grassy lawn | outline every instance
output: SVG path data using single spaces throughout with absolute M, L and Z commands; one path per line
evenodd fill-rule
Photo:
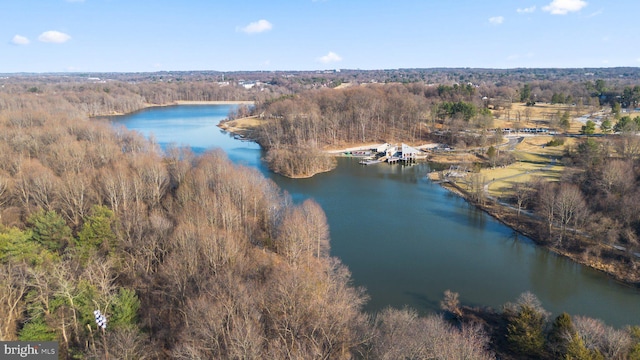
M 548 169 L 541 169 L 542 167 L 537 168 L 532 166 L 530 170 L 520 169 L 513 169 L 513 173 L 518 176 L 503 179 L 500 177 L 494 177 L 490 170 L 488 171 L 487 178 L 490 181 L 494 178 L 497 179 L 490 183 L 488 189 L 490 195 L 496 197 L 507 197 L 513 194 L 512 193 L 511 188 L 517 183 L 524 183 L 530 181 L 535 177 L 542 177 L 547 179 L 550 181 L 558 181 L 564 169 L 564 166 L 556 165 Z
M 536 136 L 534 137 L 528 137 L 518 145 L 514 153 L 517 160 L 515 163 L 503 168 L 487 169 L 483 169 L 481 172 L 489 183 L 488 189 L 491 196 L 498 197 L 506 197 L 511 195 L 511 189 L 515 183 L 522 183 L 530 181 L 534 177 L 544 177 L 551 181 L 558 180 L 562 174 L 564 167 L 559 160 L 562 156 L 566 145 L 571 145 L 574 140 L 570 138 L 565 140 L 565 145 L 552 147 L 545 145 L 553 138 L 550 136 Z
M 594 112 L 597 109 L 587 106 L 580 107 L 561 104 L 554 104 L 538 103 L 534 106 L 529 107 L 522 103 L 513 103 L 510 110 L 497 110 L 493 112 L 497 117 L 494 122 L 494 127 L 507 128 L 513 128 L 518 127 L 522 128 L 537 127 L 550 127 L 550 120 L 559 113 L 561 114 L 568 112 L 571 118 L 571 124 L 569 132 L 578 134 L 583 124 L 578 121 L 574 121 L 575 118 Z M 600 130 L 596 128 L 596 133 Z M 519 118 L 519 122 L 515 121 Z
M 250 117 L 242 118 L 234 120 L 228 122 L 229 127 L 244 129 L 247 129 L 255 127 L 260 125 L 266 121 L 255 116 Z

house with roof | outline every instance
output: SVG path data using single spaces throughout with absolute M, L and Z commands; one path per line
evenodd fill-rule
M 420 151 L 419 150 L 407 145 L 403 143 L 402 145 L 401 143 L 401 151 L 399 155 L 401 159 L 405 161 L 410 160 L 415 160 Z

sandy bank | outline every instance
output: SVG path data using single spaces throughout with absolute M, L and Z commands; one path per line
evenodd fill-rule
M 222 121 L 217 126 L 230 133 L 245 136 L 250 135 L 250 133 L 265 121 L 261 119 L 257 116 L 252 116 L 248 117 L 232 120 Z
M 351 151 L 355 151 L 364 150 L 374 149 L 383 144 L 378 143 L 374 143 L 372 144 L 359 145 L 355 146 L 337 149 L 329 148 L 324 151 L 330 154 L 339 154 Z
M 178 100 L 173 103 L 173 104 L 178 105 L 253 105 L 255 101 L 192 101 Z
M 333 147 L 325 147 L 324 151 L 330 154 L 339 154 L 352 151 L 368 150 L 375 149 L 384 143 L 369 143 L 367 144 L 354 144 L 344 145 L 348 147 L 342 147 L 337 149 Z M 417 146 L 412 146 L 415 148 L 421 150 L 428 150 L 433 148 L 438 145 L 434 143 L 428 143 L 430 144 L 425 144 Z

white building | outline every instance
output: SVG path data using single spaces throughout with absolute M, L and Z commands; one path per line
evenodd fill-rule
M 403 143 L 401 146 L 401 152 L 400 156 L 403 160 L 410 159 L 415 159 L 416 156 L 420 151 L 414 148 Z

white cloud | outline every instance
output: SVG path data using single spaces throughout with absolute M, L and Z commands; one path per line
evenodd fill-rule
M 574 12 L 578 11 L 587 6 L 587 2 L 583 0 L 554 0 L 548 5 L 544 7 L 543 6 L 543 10 L 549 12 L 554 15 L 565 15 L 570 12 Z
M 23 36 L 19 35 L 15 35 L 12 39 L 11 43 L 15 45 L 28 45 L 30 42 L 31 41 L 27 38 Z
M 535 12 L 536 8 L 535 4 L 534 6 L 533 6 L 526 8 L 518 8 L 516 11 L 519 13 L 531 13 Z
M 244 27 L 239 29 L 239 30 L 248 34 L 259 33 L 271 30 L 273 26 L 269 21 L 262 19 L 255 22 L 253 22 Z
M 331 51 L 328 54 L 317 59 L 319 61 L 326 64 L 336 62 L 342 61 L 342 57 L 335 53 Z
M 49 43 L 62 43 L 66 42 L 72 38 L 67 34 L 57 31 L 52 31 L 54 30 L 50 31 L 47 31 L 42 33 L 38 38 L 39 41 Z
M 86 0 L 65 0 L 68 2 L 83 2 Z
M 495 16 L 497 17 L 493 17 L 489 18 L 489 22 L 494 25 L 499 25 L 503 23 L 504 21 L 504 17 L 502 16 Z

